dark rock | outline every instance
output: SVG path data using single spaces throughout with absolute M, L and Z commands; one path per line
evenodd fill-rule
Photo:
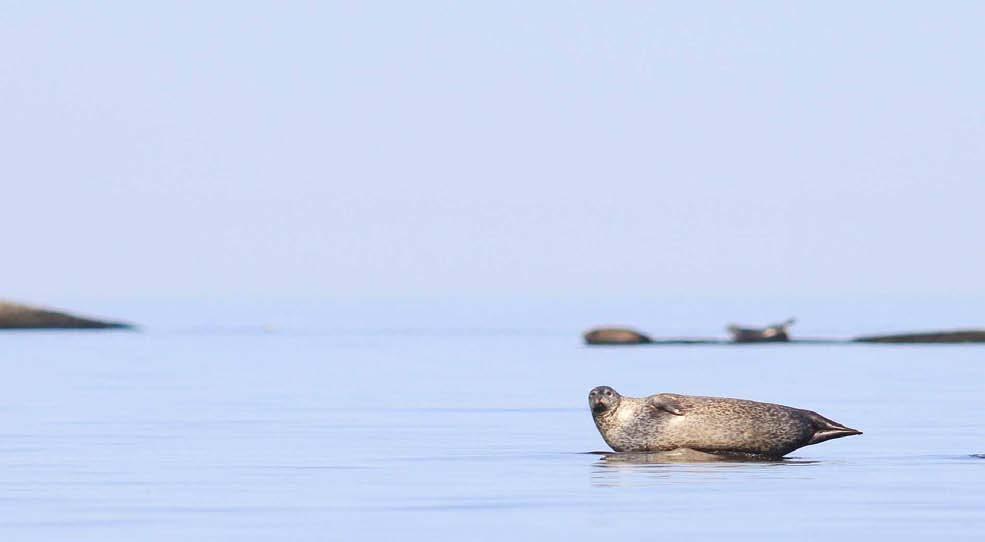
M 589 331 L 584 334 L 584 339 L 587 344 L 592 345 L 623 345 L 648 344 L 653 341 L 647 336 L 634 330 L 626 328 L 598 328 Z
M 985 330 L 980 329 L 976 330 L 961 330 L 926 332 L 900 334 L 865 336 L 854 338 L 854 342 L 875 343 L 910 343 L 914 344 L 931 343 L 980 343 L 985 342 Z
M 0 329 L 129 329 L 134 326 L 126 323 L 97 320 L 72 315 L 60 312 L 20 304 L 0 301 Z

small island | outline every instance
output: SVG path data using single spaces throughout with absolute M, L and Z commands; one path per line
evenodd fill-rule
M 854 338 L 854 342 L 871 343 L 908 344 L 933 344 L 980 343 L 985 342 L 985 329 L 968 329 L 964 330 L 951 330 L 883 335 L 865 336 Z
M 93 319 L 42 308 L 12 302 L 0 301 L 0 330 L 35 329 L 134 329 L 133 325 L 128 323 Z

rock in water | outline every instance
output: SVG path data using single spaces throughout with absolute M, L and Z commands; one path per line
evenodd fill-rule
M 647 344 L 653 341 L 647 336 L 634 330 L 626 328 L 599 328 L 588 331 L 584 335 L 584 339 L 587 345 L 618 345 Z
M 80 317 L 60 312 L 20 304 L 0 301 L 0 329 L 129 329 L 133 327 L 131 324 L 98 320 Z
M 624 397 L 607 385 L 592 389 L 589 395 L 589 403 L 595 423 L 607 444 L 618 452 L 642 452 L 669 451 L 683 448 L 710 453 L 745 453 L 778 458 L 804 446 L 861 433 L 810 411 L 774 404 L 727 398 L 690 396 L 673 394 L 659 394 L 644 398 Z

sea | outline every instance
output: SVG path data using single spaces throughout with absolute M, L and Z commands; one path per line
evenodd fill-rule
M 985 345 L 772 344 L 588 347 L 581 333 L 596 325 L 629 325 L 656 337 L 724 337 L 729 322 L 756 325 L 796 317 L 794 337 L 841 338 L 870 333 L 985 326 L 983 300 L 924 298 L 771 299 L 537 298 L 428 299 L 88 300 L 76 310 L 136 322 L 136 331 L 0 331 L 0 541 L 505 540 L 928 540 L 985 540 Z M 782 461 L 654 462 L 595 453 L 609 451 L 592 422 L 586 394 L 597 385 L 610 385 L 625 395 L 642 396 L 661 392 L 745 398 L 813 410 L 865 433 L 799 449 Z

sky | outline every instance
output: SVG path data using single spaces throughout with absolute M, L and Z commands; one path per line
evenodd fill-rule
M 983 69 L 985 4 L 974 2 L 679 3 L 607 2 L 5 2 L 0 2 L 0 128 L 3 248 L 0 297 L 39 302 L 72 297 L 440 296 L 715 295 L 742 291 L 754 296 L 883 294 L 982 295 L 985 260 L 985 73 Z

